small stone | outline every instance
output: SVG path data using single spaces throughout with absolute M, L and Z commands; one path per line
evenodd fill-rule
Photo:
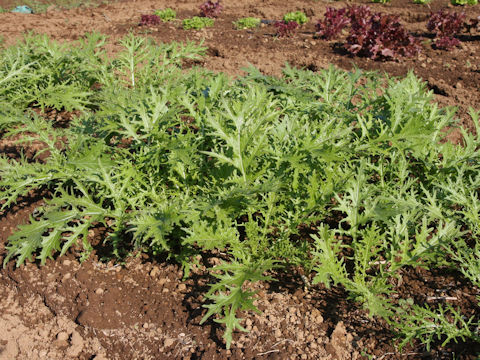
M 68 333 L 64 331 L 57 333 L 57 340 L 60 341 L 67 341 L 69 337 Z
M 63 261 L 63 265 L 68 266 L 72 265 L 71 264 L 71 261 L 67 259 Z
M 150 275 L 152 278 L 157 276 L 160 272 L 161 271 L 157 268 L 159 267 L 155 267 L 150 271 Z
M 148 329 L 149 328 L 149 324 L 148 323 L 144 323 L 143 326 L 144 329 Z
M 71 274 L 70 273 L 66 273 L 62 278 L 61 282 L 62 280 L 62 284 L 63 283 L 67 281 L 71 278 Z
M 162 293 L 168 293 L 169 291 L 169 289 L 168 288 L 164 288 L 162 291 Z
M 174 339 L 168 338 L 166 339 L 165 339 L 164 343 L 164 347 L 167 348 L 173 345 L 174 343 Z
M 95 294 L 100 295 L 102 295 L 104 292 L 105 291 L 101 288 L 97 288 L 95 291 Z
M 42 358 L 46 358 L 48 352 L 46 351 L 48 350 L 41 350 L 39 353 L 39 357 Z
M 282 333 L 280 329 L 277 329 L 274 334 L 277 339 L 281 337 L 282 335 Z
M 71 341 L 72 345 L 78 346 L 81 345 L 83 346 L 83 339 L 80 334 L 76 331 L 73 331 L 71 338 Z
M 178 285 L 178 290 L 182 292 L 186 290 L 186 285 L 183 283 L 182 283 Z
M 251 319 L 246 319 L 246 323 L 245 321 L 246 326 L 252 326 L 253 323 Z

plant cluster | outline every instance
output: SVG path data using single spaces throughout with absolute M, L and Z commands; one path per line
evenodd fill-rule
M 218 17 L 223 9 L 223 7 L 220 3 L 220 0 L 216 2 L 214 2 L 210 0 L 208 0 L 200 6 L 200 13 L 202 17 L 214 18 Z
M 199 17 L 195 16 L 189 19 L 184 19 L 182 22 L 183 29 L 188 30 L 192 29 L 199 30 L 200 30 L 206 27 L 210 27 L 214 26 L 214 19 L 206 17 Z
M 294 21 L 295 22 L 299 25 L 302 25 L 308 22 L 308 17 L 303 12 L 299 11 L 294 11 L 296 12 L 290 12 L 284 15 L 283 20 L 286 23 Z
M 480 286 L 480 204 L 478 200 L 480 185 L 480 136 L 479 113 L 471 111 L 475 132 L 459 129 L 464 137 L 462 147 L 445 141 L 445 128 L 455 127 L 454 110 L 433 104 L 433 94 L 412 72 L 402 79 L 384 78 L 373 72 L 346 72 L 332 67 L 317 73 L 285 66 L 282 78 L 266 76 L 254 68 L 247 69 L 247 76 L 234 79 L 202 69 L 183 69 L 182 61 L 201 58 L 207 48 L 192 44 L 157 44 L 129 34 L 120 41 L 122 51 L 110 58 L 105 51 L 106 36 L 89 34 L 74 44 L 59 44 L 43 36 L 27 37 L 23 43 L 0 50 L 0 136 L 26 145 L 34 141 L 42 143 L 43 160 L 0 156 L 0 212 L 10 209 L 21 197 L 41 188 L 52 194 L 8 239 L 4 265 L 15 258 L 17 265 L 36 258 L 43 265 L 47 259 L 63 255 L 72 247 L 82 250 L 84 259 L 93 251 L 88 231 L 101 223 L 108 229 L 104 241 L 113 249 L 112 256 L 124 257 L 131 249 L 165 255 L 182 266 L 186 277 L 201 252 L 214 250 L 227 254 L 219 265 L 207 269 L 215 279 L 206 295 L 204 322 L 211 318 L 225 326 L 224 340 L 229 348 L 235 331 L 244 329 L 240 318 L 255 310 L 253 282 L 273 280 L 274 271 L 288 271 L 293 267 L 302 267 L 314 283 L 342 287 L 372 315 L 385 318 L 406 343 L 416 338 L 428 345 L 435 341 L 478 340 L 479 316 L 463 315 L 460 310 L 447 306 L 428 307 L 405 298 L 393 285 L 401 270 L 415 265 L 433 270 L 460 269 L 464 281 Z M 60 128 L 31 110 L 32 106 L 78 112 L 67 128 Z M 308 225 L 314 232 L 311 236 L 299 234 L 301 225 Z
M 458 35 L 464 26 L 465 14 L 463 13 L 449 13 L 443 9 L 431 14 L 427 24 L 428 31 L 435 32 L 435 37 L 434 44 L 437 49 L 451 49 L 459 45 L 460 41 L 454 35 Z
M 247 18 L 242 18 L 232 23 L 235 25 L 236 29 L 248 29 L 256 27 L 260 24 L 261 20 L 259 18 L 251 17 L 245 17 Z
M 156 25 L 160 24 L 161 20 L 159 16 L 152 14 L 143 14 L 142 16 L 141 14 L 141 19 L 139 25 L 141 26 L 145 26 Z
M 281 21 L 277 21 L 273 24 L 276 29 L 276 36 L 281 37 L 290 37 L 298 27 L 299 25 L 296 21 L 291 21 L 287 22 L 283 20 Z
M 323 39 L 330 40 L 339 34 L 346 26 L 350 24 L 350 20 L 347 13 L 348 9 L 346 8 L 336 9 L 331 7 L 327 7 L 324 17 L 323 21 L 318 21 L 316 25 L 316 35 Z
M 176 11 L 170 8 L 165 8 L 167 9 L 157 10 L 153 13 L 160 18 L 163 22 L 168 22 L 173 20 L 176 19 Z
M 473 5 L 477 5 L 478 4 L 478 0 L 451 0 L 451 4 L 455 6 Z
M 323 22 L 319 21 L 316 26 L 318 36 L 327 39 L 331 39 L 341 31 L 345 26 L 350 25 L 350 30 L 344 46 L 347 51 L 354 55 L 360 55 L 369 57 L 373 59 L 382 58 L 390 58 L 395 59 L 405 56 L 407 57 L 416 55 L 420 50 L 419 42 L 401 25 L 397 16 L 387 15 L 372 12 L 368 6 L 349 6 L 351 7 L 336 10 L 331 8 L 327 8 Z

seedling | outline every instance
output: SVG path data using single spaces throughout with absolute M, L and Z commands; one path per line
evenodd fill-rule
M 442 9 L 435 13 L 431 13 L 427 26 L 428 31 L 435 32 L 435 37 L 434 44 L 436 48 L 448 50 L 453 48 L 459 45 L 461 41 L 454 37 L 464 28 L 465 13 L 449 13 Z
M 288 23 L 293 21 L 297 23 L 298 25 L 302 25 L 308 22 L 308 18 L 304 13 L 300 11 L 295 11 L 297 12 L 290 12 L 284 15 L 283 19 L 285 23 Z
M 476 5 L 478 4 L 478 0 L 451 0 L 451 4 L 457 6 L 472 5 Z
M 233 23 L 238 30 L 243 29 L 248 29 L 256 27 L 260 24 L 261 20 L 259 18 L 249 17 L 245 17 L 247 18 L 242 18 L 234 22 Z
M 172 20 L 176 19 L 176 11 L 170 8 L 168 8 L 161 10 L 157 10 L 155 11 L 155 15 L 157 16 L 164 22 L 172 21 Z
M 183 29 L 188 30 L 192 29 L 199 30 L 207 27 L 211 27 L 214 26 L 214 19 L 213 19 L 206 17 L 199 17 L 195 16 L 195 17 L 188 19 L 184 19 L 182 23 L 183 27 Z
M 330 40 L 336 36 L 350 23 L 350 19 L 347 15 L 347 8 L 338 9 L 327 7 L 324 17 L 323 22 L 319 20 L 316 25 L 316 35 L 323 39 Z
M 331 39 L 342 30 L 345 26 L 350 25 L 350 31 L 344 46 L 347 51 L 354 55 L 360 55 L 369 57 L 373 59 L 396 59 L 405 56 L 413 56 L 420 51 L 419 41 L 414 38 L 400 23 L 398 17 L 391 15 L 385 15 L 381 13 L 372 13 L 368 6 L 353 6 L 336 10 L 331 8 L 327 8 L 324 21 L 316 23 L 317 35 L 326 39 Z
M 220 0 L 216 2 L 214 2 L 210 0 L 208 0 L 200 6 L 200 13 L 202 17 L 205 17 L 214 18 L 218 17 L 223 9 L 223 7 L 220 3 Z
M 292 36 L 292 35 L 297 28 L 299 26 L 297 22 L 293 21 L 288 22 L 282 21 L 275 21 L 274 25 L 276 29 L 276 35 L 279 37 L 288 37 Z
M 160 24 L 160 19 L 158 15 L 144 14 L 146 15 L 141 15 L 141 20 L 139 25 L 143 26 L 156 25 Z

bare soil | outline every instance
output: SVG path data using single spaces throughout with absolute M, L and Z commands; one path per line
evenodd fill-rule
M 0 359 L 316 359 L 361 359 L 368 353 L 379 359 L 475 359 L 480 348 L 479 344 L 461 343 L 443 347 L 437 342 L 429 352 L 417 341 L 398 352 L 393 345 L 394 335 L 384 322 L 368 317 L 367 312 L 350 301 L 342 288 L 326 289 L 319 286 L 307 288 L 296 271 L 276 275 L 281 281 L 258 285 L 260 314 L 246 314 L 245 327 L 251 332 L 235 334 L 231 350 L 226 350 L 222 338 L 222 328 L 212 321 L 200 326 L 199 322 L 203 315 L 202 298 L 209 280 L 204 267 L 218 262 L 220 254 L 204 254 L 194 274 L 184 282 L 179 266 L 144 254 L 130 258 L 123 264 L 98 261 L 106 251 L 102 244 L 106 228 L 97 228 L 89 233 L 96 252 L 86 261 L 80 264 L 74 250 L 56 261 L 48 261 L 44 267 L 32 262 L 15 269 L 13 262 L 0 271 Z M 138 26 L 140 16 L 160 8 L 173 7 L 180 19 L 196 15 L 201 1 L 153 1 L 139 0 L 64 11 L 53 10 L 42 14 L 0 14 L 0 33 L 6 45 L 16 43 L 27 30 L 47 34 L 57 40 L 70 41 L 94 30 L 107 34 L 115 41 L 131 31 L 165 42 L 204 39 L 209 54 L 199 65 L 236 76 L 241 75 L 243 68 L 251 64 L 267 74 L 279 75 L 285 62 L 316 71 L 333 64 L 345 69 L 356 67 L 400 76 L 412 71 L 427 82 L 441 106 L 458 106 L 459 123 L 472 131 L 473 125 L 468 113 L 469 106 L 479 110 L 480 88 L 480 33 L 462 34 L 462 47 L 449 51 L 434 50 L 425 42 L 420 56 L 395 62 L 349 57 L 335 41 L 327 42 L 314 38 L 314 22 L 324 16 L 326 6 L 343 7 L 352 3 L 305 0 L 273 0 L 223 1 L 224 10 L 214 27 L 199 31 L 184 31 L 177 22 L 148 27 Z M 402 281 L 394 284 L 398 292 L 419 302 L 436 304 L 442 297 L 469 316 L 479 312 L 476 297 L 480 292 L 469 285 L 460 274 L 452 271 L 431 272 L 410 267 L 402 273 Z M 409 0 L 393 0 L 389 5 L 369 4 L 373 9 L 400 16 L 405 26 L 417 36 L 427 40 L 433 39 L 426 31 L 426 21 L 430 12 L 448 6 L 447 0 L 435 0 L 428 6 L 415 5 Z M 274 27 L 266 26 L 251 30 L 236 31 L 231 23 L 240 17 L 253 16 L 269 20 L 280 19 L 287 11 L 302 10 L 312 19 L 291 38 L 276 39 Z M 14 206 L 0 214 L 0 263 L 4 259 L 6 239 L 19 224 L 27 222 L 29 216 L 47 194 L 39 191 L 19 200 Z M 0 152 L 17 158 L 20 149 L 0 136 Z M 50 111 L 48 116 L 60 126 L 65 126 L 69 115 Z M 469 19 L 480 15 L 480 5 L 450 10 L 465 11 Z M 0 0 L 0 7 L 9 8 L 13 1 Z M 109 52 L 115 52 L 117 48 L 114 41 Z

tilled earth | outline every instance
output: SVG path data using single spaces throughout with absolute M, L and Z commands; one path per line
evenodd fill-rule
M 101 241 L 107 229 L 98 227 L 89 233 L 96 250 L 87 261 L 80 263 L 74 249 L 64 257 L 41 266 L 33 262 L 15 269 L 13 262 L 0 272 L 0 359 L 316 359 L 360 359 L 371 353 L 374 359 L 450 359 L 454 358 L 475 359 L 480 348 L 477 344 L 461 343 L 443 347 L 437 342 L 429 352 L 417 341 L 399 352 L 393 347 L 394 335 L 384 322 L 368 317 L 367 312 L 351 301 L 341 288 L 306 287 L 298 271 L 275 275 L 280 281 L 258 285 L 260 314 L 244 314 L 247 333 L 235 333 L 231 350 L 226 350 L 222 338 L 222 328 L 212 321 L 200 326 L 199 322 L 204 313 L 202 296 L 209 280 L 204 268 L 218 262 L 224 254 L 204 253 L 190 279 L 183 281 L 179 267 L 162 259 L 139 255 L 121 264 L 99 262 L 105 251 Z M 471 130 L 473 125 L 468 113 L 469 107 L 479 109 L 480 89 L 480 33 L 462 34 L 462 47 L 451 51 L 433 50 L 425 40 L 420 56 L 397 62 L 382 62 L 348 56 L 335 41 L 327 42 L 314 38 L 314 21 L 321 18 L 327 6 L 343 7 L 352 3 L 305 0 L 223 1 L 224 11 L 213 27 L 202 31 L 183 31 L 177 23 L 148 27 L 138 27 L 140 16 L 160 8 L 173 7 L 180 19 L 196 15 L 201 1 L 145 1 L 141 0 L 61 11 L 52 6 L 47 13 L 30 15 L 0 13 L 0 33 L 6 45 L 15 44 L 27 30 L 47 34 L 56 40 L 71 41 L 93 30 L 107 34 L 115 41 L 130 31 L 164 42 L 204 39 L 209 54 L 199 65 L 236 76 L 241 75 L 243 68 L 251 64 L 267 74 L 279 75 L 284 63 L 317 71 L 332 63 L 347 70 L 355 66 L 362 69 L 383 71 L 396 76 L 404 75 L 410 70 L 425 80 L 441 106 L 456 105 L 461 126 Z M 469 317 L 479 311 L 476 299 L 480 292 L 454 271 L 432 272 L 410 267 L 402 273 L 401 280 L 394 284 L 397 293 L 434 306 L 444 298 Z M 427 41 L 432 39 L 426 32 L 426 21 L 430 12 L 447 6 L 447 1 L 434 0 L 429 6 L 419 6 L 405 0 L 392 0 L 391 5 L 370 4 L 375 10 L 398 15 L 409 30 Z M 231 22 L 240 17 L 253 16 L 268 20 L 281 18 L 285 12 L 302 10 L 312 19 L 291 38 L 276 39 L 271 25 L 251 30 L 236 31 Z M 19 200 L 15 206 L 0 214 L 0 262 L 4 259 L 6 239 L 19 224 L 27 222 L 29 216 L 48 194 L 39 191 Z M 22 149 L 0 136 L 0 151 L 16 158 Z M 70 115 L 51 111 L 44 115 L 64 127 Z M 468 17 L 480 16 L 480 5 L 453 11 L 464 10 Z M 34 144 L 24 153 L 31 157 L 35 152 Z M 13 2 L 0 0 L 0 6 L 8 8 Z M 118 47 L 114 43 L 108 50 L 114 53 Z M 453 133 L 451 141 L 459 140 Z

